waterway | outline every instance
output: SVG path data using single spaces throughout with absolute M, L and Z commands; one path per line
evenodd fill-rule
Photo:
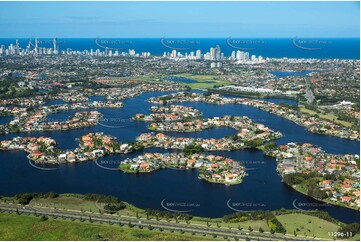
M 30 165 L 26 157 L 26 152 L 20 151 L 0 152 L 0 194 L 8 196 L 24 192 L 43 192 L 54 191 L 60 193 L 98 193 L 116 196 L 123 200 L 142 208 L 162 209 L 185 210 L 194 215 L 210 217 L 220 217 L 238 210 L 247 211 L 260 209 L 269 210 L 284 208 L 293 209 L 295 204 L 302 203 L 311 203 L 312 207 L 327 211 L 334 217 L 345 222 L 359 222 L 359 212 L 349 209 L 331 205 L 326 205 L 295 191 L 283 183 L 276 171 L 276 159 L 266 156 L 259 150 L 218 151 L 212 153 L 232 158 L 243 162 L 249 174 L 240 185 L 228 186 L 209 183 L 198 178 L 198 170 L 181 170 L 165 169 L 147 174 L 127 174 L 111 169 L 105 169 L 101 167 L 114 168 L 127 157 L 132 157 L 147 152 L 171 152 L 157 148 L 152 148 L 126 155 L 114 155 L 105 157 L 95 162 L 89 162 L 59 166 L 54 170 L 41 170 Z M 101 123 L 93 127 L 66 131 L 38 132 L 0 135 L 0 140 L 8 139 L 18 136 L 48 136 L 56 139 L 62 149 L 72 149 L 78 146 L 77 138 L 89 132 L 103 132 L 117 137 L 118 141 L 134 141 L 136 136 L 148 131 L 146 122 L 136 122 L 130 119 L 137 113 L 149 114 L 150 104 L 145 101 L 152 96 L 164 95 L 159 93 L 146 93 L 138 97 L 124 101 L 124 107 L 119 109 L 104 108 L 99 110 L 103 115 Z M 250 106 L 233 104 L 225 105 L 219 105 L 188 102 L 180 104 L 194 107 L 203 112 L 204 117 L 208 117 L 228 115 L 243 115 L 248 116 L 258 122 L 283 133 L 283 137 L 277 140 L 277 144 L 289 142 L 307 142 L 319 145 L 326 151 L 332 153 L 360 153 L 359 142 L 329 136 L 314 134 L 290 121 Z M 169 135 L 180 137 L 218 138 L 237 133 L 232 128 L 221 127 L 193 133 L 187 133 L 165 132 Z M 56 114 L 52 114 L 47 118 L 65 121 L 74 111 Z M 99 97 L 92 97 L 92 100 L 103 100 Z M 181 203 L 183 207 L 174 206 Z M 291 102 L 288 100 L 276 100 L 280 101 Z

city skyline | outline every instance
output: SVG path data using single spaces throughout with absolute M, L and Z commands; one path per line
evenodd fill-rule
M 256 2 L 132 2 L 0 2 L 0 28 L 2 29 L 1 38 L 35 37 L 84 38 L 97 36 L 108 37 L 138 37 L 150 38 L 165 36 L 169 38 L 184 36 L 191 38 L 219 37 L 223 36 L 265 38 L 284 38 L 298 36 L 305 38 L 319 37 L 330 38 L 354 38 L 359 37 L 359 2 L 262 2 L 262 7 Z M 28 11 L 29 7 L 33 11 Z
M 128 49 L 128 51 L 120 51 L 121 49 L 104 47 L 96 41 L 97 47 L 101 47 L 100 48 L 81 51 L 73 50 L 69 48 L 62 50 L 59 47 L 57 37 L 47 42 L 53 46 L 49 48 L 38 46 L 39 42 L 36 37 L 33 43 L 30 38 L 25 48 L 22 48 L 17 38 L 15 44 L 11 43 L 7 46 L 3 44 L 0 45 L 0 56 L 7 56 L 46 55 L 82 55 L 91 56 L 114 57 L 124 56 L 143 57 L 150 57 L 152 52 L 145 52 L 137 53 L 135 49 Z M 263 57 L 261 56 L 252 55 L 248 52 L 237 50 L 233 50 L 228 58 L 222 51 L 218 44 L 214 47 L 210 47 L 209 52 L 203 53 L 198 49 L 195 51 L 180 51 L 176 49 L 172 49 L 171 51 L 166 51 L 163 53 L 163 57 L 168 58 L 180 59 L 203 60 L 213 61 L 210 66 L 213 68 L 222 68 L 222 61 L 227 60 L 235 61 L 252 64 L 263 62 Z

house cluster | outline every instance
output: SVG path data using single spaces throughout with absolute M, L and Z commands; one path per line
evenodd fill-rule
M 115 87 L 109 88 L 87 89 L 84 90 L 87 96 L 102 96 L 109 100 L 122 100 L 136 97 L 146 92 L 161 92 L 172 91 L 183 90 L 186 88 L 178 83 L 170 82 L 162 82 L 164 83 L 156 82 L 142 82 L 138 81 L 138 83 L 134 85 L 135 84 L 129 84 L 129 86 Z M 117 80 L 113 80 L 112 83 L 117 83 Z M 118 80 L 122 83 L 125 80 Z
M 178 122 L 158 122 L 149 124 L 149 129 L 159 131 L 191 132 L 199 131 L 205 129 L 219 127 L 224 126 L 233 128 L 238 131 L 237 136 L 242 139 L 249 139 L 247 140 L 256 139 L 266 139 L 274 138 L 281 135 L 281 134 L 270 129 L 262 124 L 254 123 L 251 119 L 246 116 L 226 116 L 222 117 L 216 117 L 204 119 L 196 119 L 188 121 Z
M 43 96 L 33 96 L 35 97 L 27 98 L 29 97 L 23 98 L 0 99 L 0 106 L 12 106 L 16 105 L 26 107 L 32 107 L 41 105 L 45 103 L 44 98 Z
M 120 101 L 126 99 L 135 97 L 147 92 L 155 92 L 172 91 L 185 90 L 184 86 L 178 83 L 170 82 L 162 82 L 164 83 L 156 82 L 142 83 L 137 80 L 135 84 L 128 83 L 131 86 L 124 86 L 108 88 L 98 88 L 96 89 L 84 88 L 80 91 L 76 89 L 64 89 L 61 93 L 51 94 L 44 94 L 27 98 L 13 98 L 0 100 L 0 107 L 12 107 L 16 106 L 23 107 L 35 107 L 44 105 L 51 100 L 60 100 L 71 103 L 82 104 L 92 102 L 88 101 L 90 97 L 104 97 L 107 101 L 107 106 L 101 102 L 94 102 L 93 104 L 95 109 L 100 104 L 99 108 L 106 107 L 120 107 L 122 106 L 121 102 L 113 102 L 116 100 Z
M 132 158 L 128 158 L 120 163 L 119 169 L 127 173 L 150 172 L 162 168 L 166 168 L 191 169 L 195 168 L 199 169 L 199 177 L 210 182 L 226 184 L 236 184 L 241 183 L 246 174 L 244 167 L 238 162 L 231 159 L 220 156 L 200 154 L 185 155 L 184 153 L 145 153 L 145 154 Z
M 0 107 L 0 111 L 3 113 L 14 116 L 14 118 L 6 124 L 0 125 L 0 133 L 22 132 L 33 131 L 63 130 L 75 129 L 92 126 L 97 124 L 102 116 L 98 111 L 93 111 L 77 112 L 67 120 L 55 120 L 47 117 L 50 114 L 74 110 L 85 109 L 108 108 L 119 108 L 123 106 L 123 102 L 113 102 L 109 101 L 105 102 L 97 101 L 93 101 L 95 102 L 81 103 L 61 104 L 45 106 L 42 106 L 37 109 L 20 107 Z
M 162 122 L 169 122 L 174 121 L 189 120 L 201 117 L 202 116 L 202 112 L 192 107 L 188 107 L 179 105 L 172 105 L 168 106 L 152 106 L 150 109 L 151 112 L 154 112 L 149 115 L 141 114 L 136 114 L 133 118 L 133 120 L 140 121 L 145 121 L 149 122 L 153 121 Z
M 80 148 L 81 150 L 90 151 L 96 151 L 96 153 L 112 154 L 115 153 L 128 153 L 132 151 L 133 150 L 133 146 L 129 144 L 125 143 L 124 144 L 116 142 L 116 138 L 110 135 L 107 135 L 101 132 L 96 132 L 98 133 L 89 133 L 81 137 L 79 141 L 80 143 Z
M 359 100 L 360 78 L 360 60 L 327 59 L 323 60 L 317 59 L 308 59 L 272 58 L 262 66 L 256 67 L 252 70 L 257 78 L 245 78 L 241 75 L 242 79 L 233 83 L 239 83 L 243 86 L 251 87 L 266 88 L 283 91 L 281 92 L 294 96 L 298 94 L 305 94 L 306 90 L 305 81 L 311 81 L 311 91 L 322 101 L 325 100 L 348 100 Z M 263 72 L 273 75 L 269 76 L 260 77 Z
M 308 131 L 315 133 L 336 136 L 353 140 L 360 140 L 360 135 L 358 131 L 335 123 L 331 121 L 319 118 L 315 116 L 308 114 L 299 112 L 299 111 L 269 102 L 257 100 L 250 100 L 250 99 L 243 102 L 243 104 L 250 105 L 254 106 L 263 110 L 294 122 L 299 125 L 307 128 Z
M 322 134 L 337 136 L 354 140 L 359 140 L 360 136 L 358 131 L 339 125 L 331 121 L 325 120 L 308 114 L 302 113 L 296 110 L 270 102 L 263 100 L 244 98 L 233 98 L 223 97 L 218 94 L 204 95 L 206 94 L 194 93 L 179 92 L 177 93 L 159 97 L 153 97 L 147 100 L 151 103 L 158 104 L 168 103 L 167 104 L 178 102 L 204 102 L 214 104 L 240 104 L 253 106 L 260 109 L 287 119 L 307 128 L 311 132 Z
M 71 116 L 68 120 L 64 121 L 43 122 L 39 122 L 39 123 L 34 120 L 31 119 L 27 121 L 23 127 L 24 128 L 20 128 L 20 131 L 41 131 L 62 130 L 66 130 L 82 128 L 96 125 L 99 121 L 102 115 L 97 111 L 84 111 L 82 112 L 78 112 Z
M 349 207 L 359 209 L 360 205 L 360 172 L 357 162 L 358 164 L 360 158 L 359 155 L 352 155 L 348 154 L 344 155 L 327 154 L 320 148 L 308 143 L 288 143 L 270 151 L 269 150 L 269 155 L 277 157 L 278 161 L 277 169 L 283 177 L 285 174 L 300 173 L 308 174 L 315 171 L 320 177 L 319 188 L 327 193 L 329 201 L 340 204 L 343 204 Z
M 28 158 L 34 160 L 38 160 L 41 162 L 56 163 L 56 155 L 59 151 L 56 141 L 50 138 L 46 137 L 16 137 L 10 140 L 4 140 L 0 142 L 0 150 L 23 150 L 29 153 Z
M 0 146 L 0 150 L 13 150 L 15 149 L 24 150 L 29 153 L 28 158 L 38 163 L 48 163 L 53 164 L 79 162 L 89 161 L 106 155 L 118 153 L 128 153 L 133 151 L 133 145 L 125 143 L 125 144 L 116 142 L 116 139 L 112 136 L 101 133 L 90 133 L 83 136 L 79 139 L 79 147 L 72 150 L 61 150 L 57 148 L 57 144 L 53 139 L 44 137 L 37 138 L 35 137 L 18 137 L 8 140 L 1 141 Z
M 162 133 L 155 133 L 144 133 L 137 137 L 137 142 L 145 147 L 157 147 L 167 149 L 183 149 L 187 146 L 192 145 L 199 145 L 205 150 L 234 150 L 239 149 L 248 148 L 247 142 L 255 139 L 258 137 L 251 137 L 243 139 L 239 139 L 235 140 L 230 137 L 226 137 L 218 139 L 212 138 L 208 139 L 196 138 L 192 138 L 174 137 L 168 136 Z M 278 137 L 274 136 L 274 137 L 269 136 L 261 140 L 264 142 Z

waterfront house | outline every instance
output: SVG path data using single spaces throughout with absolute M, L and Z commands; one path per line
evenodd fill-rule
M 225 177 L 225 181 L 228 182 L 233 182 L 235 180 L 235 176 L 232 174 L 226 174 Z

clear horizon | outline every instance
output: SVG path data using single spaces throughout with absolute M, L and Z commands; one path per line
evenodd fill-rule
M 56 37 L 0 37 L 0 39 L 31 39 L 35 38 L 42 39 L 55 39 L 53 38 L 62 39 L 95 39 L 98 37 L 60 37 L 54 36 Z M 230 38 L 235 39 L 240 38 L 247 39 L 251 38 L 256 39 L 292 39 L 295 37 L 256 37 L 248 36 L 250 37 L 245 36 L 241 37 L 242 36 L 233 36 Z M 164 37 L 103 37 L 99 39 L 161 39 Z M 230 37 L 170 37 L 166 39 L 227 39 Z M 360 37 L 301 37 L 303 38 L 297 37 L 299 39 L 315 39 L 313 38 L 322 39 L 360 39 Z
M 185 38 L 223 38 L 219 36 L 231 36 L 235 38 L 292 38 L 296 36 L 300 38 L 360 38 L 360 4 L 356 2 L 201 2 L 0 2 L 0 38 L 21 38 L 18 36 L 28 36 L 42 38 L 51 38 L 55 36 L 59 38 L 91 38 L 96 35 L 105 38 L 159 38 L 163 37 L 172 38 L 181 38 L 178 36 L 188 36 Z

